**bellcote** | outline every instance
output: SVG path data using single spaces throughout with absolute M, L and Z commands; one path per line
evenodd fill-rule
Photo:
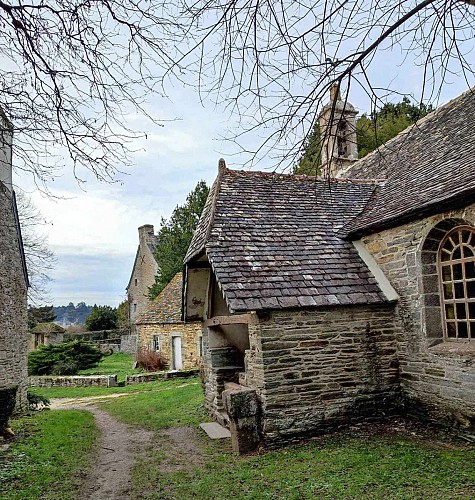
M 323 108 L 318 117 L 322 140 L 322 173 L 331 177 L 338 177 L 338 172 L 345 170 L 354 162 L 358 160 L 356 129 L 356 116 L 358 113 L 354 107 L 347 101 L 342 101 L 339 85 L 333 84 L 330 88 L 330 100 Z

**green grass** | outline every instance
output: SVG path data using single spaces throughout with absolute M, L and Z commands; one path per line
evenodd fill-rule
M 339 436 L 248 457 L 239 457 L 229 451 L 229 444 L 209 444 L 204 467 L 197 467 L 189 471 L 167 472 L 160 471 L 160 462 L 164 459 L 163 450 L 153 449 L 147 458 L 138 463 L 134 470 L 134 494 L 136 498 L 151 499 L 187 499 L 196 498 L 229 499 L 385 499 L 449 499 L 462 498 L 471 499 L 475 497 L 475 449 L 462 448 L 452 449 L 435 446 L 429 442 L 423 443 L 415 441 L 408 436 L 370 436 L 363 439 L 349 436 Z
M 50 388 L 34 387 L 29 388 L 30 393 L 48 398 L 73 398 L 104 395 L 118 393 L 148 393 L 185 384 L 192 384 L 199 385 L 199 379 L 194 377 L 187 379 L 175 379 L 151 382 L 140 384 L 109 388 L 105 387 L 54 387 Z M 131 398 L 127 398 L 127 400 L 122 400 L 122 404 Z
M 131 395 L 126 398 L 122 398 L 101 402 L 101 407 L 118 419 L 127 424 L 133 425 L 152 430 L 158 430 L 169 427 L 189 425 L 197 425 L 207 419 L 203 407 L 203 396 L 201 386 L 196 379 L 178 380 L 163 382 L 161 388 L 170 390 L 154 391 Z
M 17 439 L 6 452 L 0 452 L 0 497 L 5 500 L 57 499 L 65 500 L 76 499 L 81 486 L 81 478 L 88 472 L 93 449 L 98 433 L 92 414 L 86 411 L 69 410 L 67 411 L 46 411 L 27 417 L 11 420 L 10 422 L 17 435 Z
M 133 369 L 134 359 L 131 354 L 119 353 L 115 353 L 103 358 L 97 366 L 92 368 L 80 371 L 78 375 L 109 375 L 116 374 L 118 378 L 118 381 L 124 381 L 127 374 L 143 373 L 141 369 Z
M 154 440 L 147 444 L 133 471 L 132 498 L 148 499 L 179 500 L 208 498 L 216 500 L 239 499 L 422 499 L 475 499 L 475 447 L 453 442 L 440 441 L 436 434 L 401 432 L 386 435 L 340 433 L 276 451 L 266 451 L 241 457 L 231 451 L 230 441 L 210 442 L 200 433 L 192 456 L 203 456 L 194 466 L 188 447 L 160 434 L 161 429 L 188 425 L 195 426 L 204 420 L 202 389 L 196 380 L 171 380 L 117 389 L 133 391 L 130 396 L 97 403 L 116 418 L 130 425 L 151 429 L 157 432 Z M 38 461 L 49 461 L 48 455 L 39 454 Z M 20 498 L 38 498 L 25 492 Z M 66 469 L 65 483 L 72 472 Z M 35 458 L 29 458 L 27 465 L 35 463 Z M 50 481 L 59 476 L 51 472 Z M 45 491 L 60 491 L 48 486 Z M 14 489 L 22 489 L 28 480 Z M 74 488 L 74 478 L 68 485 Z M 57 498 L 71 498 L 60 494 Z

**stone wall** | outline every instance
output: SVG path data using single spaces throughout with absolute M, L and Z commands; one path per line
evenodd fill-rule
M 126 335 L 121 335 L 120 340 L 120 352 L 121 352 L 129 354 L 136 354 L 137 350 L 137 335 L 125 334 Z
M 398 346 L 401 370 L 402 387 L 408 399 L 408 410 L 444 424 L 475 429 L 475 347 L 468 343 L 452 342 L 443 342 L 437 274 L 433 258 L 436 248 L 431 253 L 423 252 L 428 237 L 435 226 L 450 219 L 475 226 L 475 204 L 463 210 L 447 212 L 363 238 L 363 242 L 400 296 L 396 312 L 397 323 L 399 327 Z
M 196 322 L 191 323 L 141 324 L 137 324 L 138 348 L 153 349 L 153 336 L 159 336 L 160 347 L 160 351 L 167 366 L 172 368 L 172 336 L 181 336 L 182 348 L 183 369 L 190 369 L 199 367 L 200 363 L 200 351 L 201 323 Z
M 26 392 L 28 383 L 27 378 L 27 354 L 28 346 L 26 288 L 23 271 L 20 250 L 14 215 L 12 211 L 12 202 L 11 195 L 0 181 L 0 388 L 18 386 L 16 410 L 22 410 L 27 409 Z
M 29 376 L 29 385 L 32 387 L 91 387 L 95 386 L 108 387 L 117 387 L 117 375 L 92 375 L 90 376 Z
M 347 307 L 324 308 L 313 311 L 306 310 L 273 312 L 268 319 L 250 327 L 251 347 L 246 360 L 247 371 L 246 380 L 248 386 L 258 391 L 262 406 L 262 433 L 267 444 L 274 445 L 319 433 L 354 421 L 385 418 L 395 413 L 396 398 L 398 391 L 398 365 L 396 351 L 396 333 L 393 322 L 393 306 L 368 307 Z
M 172 372 L 152 372 L 126 375 L 125 385 L 134 385 L 160 380 L 165 380 L 177 378 L 185 378 L 194 377 L 199 375 L 199 369 L 193 369 L 191 370 L 180 371 Z

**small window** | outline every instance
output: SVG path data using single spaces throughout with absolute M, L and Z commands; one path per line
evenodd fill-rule
M 135 278 L 134 281 L 135 286 L 137 286 L 138 282 L 138 280 L 139 279 Z
M 475 340 L 475 229 L 467 226 L 461 226 L 450 231 L 441 242 L 438 255 L 439 275 L 444 324 L 444 335 L 446 340 Z
M 137 305 L 135 302 L 133 305 L 133 311 L 136 312 L 137 310 Z
M 160 339 L 159 335 L 154 335 L 152 341 L 152 350 L 156 351 L 160 351 Z

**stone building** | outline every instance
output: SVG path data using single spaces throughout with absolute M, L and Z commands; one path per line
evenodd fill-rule
M 228 170 L 222 163 L 185 261 L 184 318 L 203 322 L 206 407 L 216 420 L 231 426 L 234 446 L 241 451 L 252 448 L 259 439 L 272 446 L 361 420 L 389 418 L 401 411 L 473 434 L 475 427 L 475 200 L 474 135 L 475 92 L 470 91 L 435 111 L 363 159 L 344 164 L 339 178 L 319 179 L 302 176 Z
M 157 238 L 154 234 L 154 226 L 147 224 L 138 228 L 139 238 L 139 242 L 129 282 L 126 289 L 127 293 L 129 308 L 129 319 L 131 327 L 131 333 L 135 334 L 135 323 L 137 318 L 143 313 L 150 303 L 148 296 L 149 288 L 153 285 L 155 278 L 159 271 L 158 265 L 155 258 L 155 250 Z
M 28 279 L 15 197 L 12 182 L 12 149 L 13 127 L 3 112 L 0 109 L 0 409 L 0 427 L 6 423 L 3 421 L 5 409 L 8 404 L 9 394 L 16 395 L 16 409 L 21 410 L 26 409 L 28 331 L 27 333 L 27 295 Z
M 176 370 L 196 368 L 200 366 L 202 338 L 200 321 L 184 323 L 181 318 L 182 296 L 183 277 L 182 273 L 178 273 L 165 288 L 149 305 L 143 314 L 137 318 L 136 325 L 138 340 L 138 347 L 159 352 L 170 369 Z
M 64 334 L 66 331 L 66 329 L 59 325 L 53 322 L 48 322 L 44 323 L 40 323 L 38 324 L 30 330 L 29 343 L 29 352 L 36 349 L 43 345 L 57 344 L 64 341 Z

